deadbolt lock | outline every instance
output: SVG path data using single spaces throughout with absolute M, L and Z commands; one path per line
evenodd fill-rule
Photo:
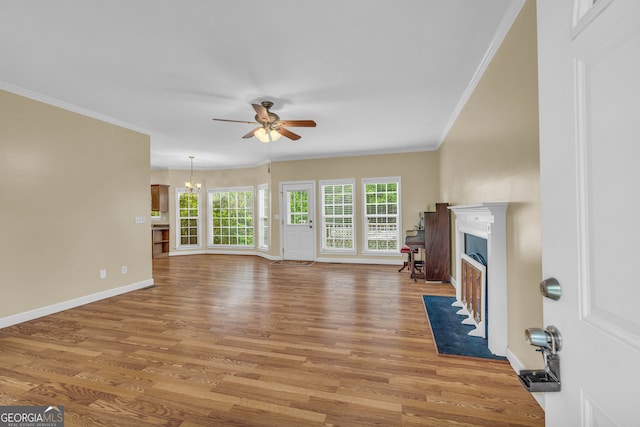
M 540 282 L 540 291 L 542 295 L 553 300 L 559 300 L 562 294 L 562 290 L 560 285 L 556 278 L 549 278 Z

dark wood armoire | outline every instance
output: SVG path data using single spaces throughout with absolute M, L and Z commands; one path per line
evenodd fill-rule
M 445 282 L 450 282 L 450 213 L 448 208 L 448 203 L 436 203 L 436 209 L 432 212 L 430 211 L 424 212 L 424 221 L 425 243 L 424 249 L 423 272 L 426 281 Z

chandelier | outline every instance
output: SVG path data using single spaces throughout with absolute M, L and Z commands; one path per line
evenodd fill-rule
M 198 192 L 201 187 L 201 183 L 195 181 L 193 174 L 193 162 L 194 156 L 189 156 L 191 163 L 190 176 L 190 180 L 187 182 L 185 182 L 185 187 L 188 189 L 189 193 Z

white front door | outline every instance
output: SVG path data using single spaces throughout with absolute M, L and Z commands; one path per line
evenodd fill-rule
M 315 182 L 299 182 L 297 183 L 281 183 L 282 205 L 281 212 L 283 213 L 282 224 L 283 260 L 315 260 L 315 202 Z
M 640 426 L 640 413 L 637 406 L 640 395 L 640 281 L 639 257 L 640 231 L 637 216 L 640 212 L 640 5 L 637 0 L 537 0 L 538 18 L 540 141 L 543 251 L 543 276 L 556 278 L 562 288 L 562 295 L 558 301 L 544 298 L 544 326 L 556 326 L 564 339 L 560 353 L 561 391 L 546 393 L 544 398 L 547 427 L 584 426 Z

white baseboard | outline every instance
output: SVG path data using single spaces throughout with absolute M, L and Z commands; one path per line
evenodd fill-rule
M 209 249 L 199 249 L 197 250 L 181 250 L 171 251 L 168 255 L 172 257 L 174 256 L 197 255 L 230 255 L 253 256 L 257 256 L 271 260 L 278 260 L 282 258 L 272 256 L 260 250 L 251 250 L 235 251 L 231 250 Z
M 168 256 L 176 256 L 195 255 L 206 254 L 229 255 L 239 255 L 258 256 L 272 261 L 281 260 L 283 257 L 273 256 L 258 250 L 252 250 L 238 251 L 219 249 L 200 249 L 196 250 L 189 250 L 171 251 Z M 376 264 L 400 266 L 402 265 L 403 260 L 393 259 L 367 258 L 347 258 L 341 257 L 337 258 L 325 257 L 316 257 L 315 262 L 322 263 L 338 263 L 361 264 Z
M 198 250 L 182 250 L 170 251 L 169 254 L 170 257 L 176 256 L 197 255 L 205 254 L 209 253 L 205 250 L 201 249 L 196 249 Z
M 143 281 L 104 291 L 93 294 L 80 297 L 21 313 L 0 318 L 0 329 L 55 313 L 122 294 L 154 285 L 154 281 L 152 278 Z
M 363 258 L 338 258 L 322 257 L 318 257 L 315 261 L 319 263 L 338 263 L 361 264 L 366 264 L 387 265 L 402 266 L 402 261 L 395 260 L 391 259 L 385 259 Z

